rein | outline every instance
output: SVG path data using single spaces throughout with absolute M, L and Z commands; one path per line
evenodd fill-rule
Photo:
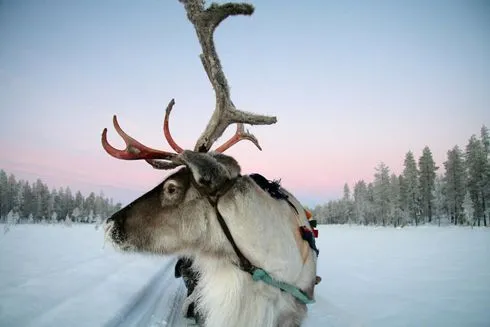
M 257 267 L 250 262 L 242 253 L 234 240 L 232 235 L 217 206 L 219 198 L 228 192 L 236 182 L 237 178 L 229 181 L 220 192 L 212 195 L 206 195 L 207 199 L 216 211 L 218 221 L 226 237 L 232 246 L 239 260 L 239 264 L 238 267 L 243 271 L 249 273 L 254 281 L 262 280 L 264 283 L 280 289 L 290 294 L 303 304 L 310 304 L 315 303 L 315 300 L 308 297 L 304 291 L 293 285 L 273 279 L 268 272 L 261 268 Z M 292 208 L 298 213 L 298 211 L 294 205 L 287 199 L 285 199 Z

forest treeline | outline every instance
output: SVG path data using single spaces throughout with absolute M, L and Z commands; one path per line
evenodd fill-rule
M 314 208 L 313 212 L 319 223 L 330 224 L 353 224 L 393 226 L 417 225 L 428 223 L 441 224 L 441 222 L 457 225 L 487 226 L 490 210 L 490 140 L 488 128 L 483 125 L 478 136 L 472 135 L 464 149 L 455 146 L 447 152 L 447 158 L 441 170 L 434 162 L 430 148 L 426 145 L 417 161 L 412 151 L 408 151 L 405 156 L 403 172 L 399 175 L 392 173 L 389 167 L 382 162 L 375 167 L 374 180 L 370 182 L 358 180 L 351 189 L 347 183 L 344 186 L 342 199 L 332 201 Z
M 92 191 L 86 198 L 79 190 L 74 194 L 69 187 L 62 187 L 58 189 L 51 189 L 39 179 L 32 184 L 24 180 L 18 180 L 14 174 L 8 174 L 2 169 L 0 172 L 0 223 L 7 223 L 11 224 L 27 222 L 32 223 L 38 223 L 42 222 L 51 223 L 68 222 L 91 223 L 99 223 L 111 214 L 120 209 L 121 203 L 114 203 L 112 199 L 106 198 L 102 192 L 96 196 Z

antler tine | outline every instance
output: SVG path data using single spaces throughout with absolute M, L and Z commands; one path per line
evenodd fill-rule
M 182 153 L 184 150 L 178 145 L 176 143 L 171 135 L 169 128 L 169 117 L 173 107 L 175 103 L 175 99 L 171 99 L 166 109 L 166 113 L 165 116 L 163 130 L 164 128 L 164 134 L 167 141 L 172 148 L 173 149 L 178 153 Z
M 255 144 L 258 149 L 262 150 L 256 137 L 252 134 L 247 131 L 245 131 L 243 123 L 238 123 L 237 125 L 237 129 L 234 135 L 226 142 L 217 148 L 215 151 L 221 153 L 225 151 L 235 144 L 242 140 L 248 140 Z
M 113 118 L 113 123 L 114 127 L 126 144 L 126 150 L 121 150 L 117 149 L 110 145 L 107 140 L 107 128 L 104 128 L 101 139 L 103 148 L 105 149 L 107 153 L 116 158 L 126 160 L 130 160 L 147 159 L 149 160 L 154 159 L 173 160 L 177 155 L 173 153 L 162 151 L 150 148 L 142 144 L 124 132 L 119 125 L 115 114 Z
M 188 18 L 194 26 L 203 51 L 200 57 L 205 70 L 215 92 L 216 98 L 216 106 L 211 118 L 204 131 L 199 138 L 195 146 L 194 151 L 207 152 L 230 124 L 237 123 L 243 123 L 253 125 L 258 125 L 273 124 L 277 122 L 276 117 L 255 114 L 237 110 L 231 99 L 228 83 L 222 68 L 215 46 L 213 38 L 213 34 L 217 26 L 226 18 L 233 15 L 252 15 L 254 8 L 252 5 L 244 3 L 231 3 L 219 4 L 213 3 L 208 8 L 204 8 L 204 0 L 180 0 L 184 5 Z

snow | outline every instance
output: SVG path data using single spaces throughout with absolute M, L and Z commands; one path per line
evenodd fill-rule
M 344 226 L 322 227 L 320 233 L 320 246 L 319 271 L 323 278 L 316 291 L 318 303 L 311 306 L 309 326 L 486 326 L 490 326 L 490 229 L 483 228 L 475 229 L 460 227 L 412 227 L 397 229 L 393 228 L 353 227 Z
M 411 227 L 399 229 L 352 226 L 320 226 L 319 249 L 319 274 L 324 279 L 316 288 L 316 303 L 309 306 L 309 316 L 303 326 L 490 326 L 490 229 L 455 227 Z M 108 245 L 103 248 L 103 232 L 89 225 L 67 227 L 59 225 L 15 225 L 7 233 L 0 236 L 0 326 L 181 326 L 186 325 L 179 312 L 185 290 L 182 280 L 173 278 L 174 257 L 163 257 L 121 254 Z
M 108 245 L 103 249 L 103 238 L 101 229 L 96 232 L 93 225 L 67 227 L 60 225 L 19 225 L 11 227 L 10 232 L 0 237 L 0 326 L 126 326 L 118 323 L 129 315 L 130 320 L 150 321 L 153 317 L 145 317 L 147 308 L 140 308 L 141 304 L 150 301 L 149 306 L 158 302 L 154 295 L 156 289 L 174 300 L 176 293 L 182 294 L 185 288 L 180 281 L 173 278 L 173 269 L 176 259 L 151 256 L 120 254 L 116 252 Z M 163 303 L 170 309 L 169 303 Z M 166 297 L 160 301 L 170 300 Z

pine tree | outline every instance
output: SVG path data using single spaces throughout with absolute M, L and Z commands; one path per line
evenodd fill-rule
M 71 191 L 70 187 L 66 187 L 65 189 L 63 202 L 64 206 L 63 214 L 64 216 L 68 215 L 73 211 L 75 207 L 74 202 L 75 204 L 75 200 Z
M 473 203 L 474 213 L 478 226 L 480 226 L 482 217 L 485 226 L 487 226 L 486 215 L 486 208 L 485 195 L 487 167 L 487 156 L 485 152 L 485 148 L 483 142 L 478 139 L 475 135 L 472 135 L 466 148 L 466 163 L 468 170 L 468 176 L 467 185 L 470 196 Z
M 410 218 L 415 222 L 415 226 L 419 224 L 419 211 L 420 213 L 419 204 L 419 174 L 413 154 L 410 150 L 405 156 L 404 165 L 403 176 L 404 198 L 405 201 L 404 206 L 404 210 L 408 213 Z
M 376 224 L 377 219 L 376 215 L 375 204 L 374 188 L 373 183 L 369 183 L 367 186 L 366 206 L 365 219 L 365 225 Z
M 16 203 L 16 197 L 18 192 L 17 189 L 18 185 L 15 176 L 11 173 L 8 178 L 8 187 L 7 191 L 8 197 L 8 211 L 15 210 L 13 211 L 20 209 L 18 208 L 20 204 Z
M 433 159 L 431 150 L 427 146 L 423 149 L 423 153 L 419 160 L 419 176 L 420 196 L 420 200 L 423 218 L 424 216 L 430 224 L 432 222 L 433 208 L 433 193 L 435 185 L 436 172 L 437 168 Z
M 6 223 L 4 227 L 4 233 L 7 233 L 13 225 L 15 225 L 19 222 L 20 218 L 19 214 L 13 210 L 10 210 L 8 214 L 7 215 Z
M 17 193 L 15 197 L 14 203 L 14 209 L 23 217 L 27 217 L 27 216 L 23 214 L 23 208 L 25 201 L 25 199 L 24 194 L 25 190 L 23 186 L 24 183 L 20 180 L 17 184 L 16 191 Z
M 94 221 L 94 214 L 93 210 L 90 210 L 89 214 L 88 215 L 88 223 L 93 223 Z
M 55 224 L 58 222 L 58 215 L 56 211 L 55 210 L 52 214 L 50 219 L 50 223 Z
M 0 170 L 0 222 L 4 222 L 8 213 L 8 178 L 6 173 L 4 170 Z
M 434 195 L 434 207 L 435 211 L 434 214 L 438 221 L 438 226 L 442 225 L 441 224 L 441 218 L 446 216 L 448 212 L 447 204 L 446 191 L 446 186 L 444 181 L 444 177 L 442 175 L 438 175 L 435 180 Z
M 341 219 L 343 222 L 340 223 L 351 223 L 354 218 L 354 212 L 353 201 L 351 200 L 350 189 L 347 183 L 345 183 L 344 186 L 343 193 L 343 197 L 339 204 L 342 218 Z
M 81 222 L 80 219 L 81 210 L 77 207 L 73 210 L 72 217 L 73 217 L 73 221 L 76 223 L 80 223 Z
M 373 190 L 374 196 L 374 207 L 377 214 L 376 215 L 377 219 L 376 223 L 379 223 L 379 220 L 381 220 L 382 225 L 385 226 L 389 223 L 389 216 L 391 212 L 390 189 L 390 171 L 388 167 L 382 162 L 375 168 L 376 172 L 374 178 Z
M 13 212 L 13 210 L 10 210 L 8 214 L 6 216 L 6 222 L 4 226 L 4 233 L 6 233 L 10 231 L 10 228 L 14 219 Z
M 466 177 L 463 156 L 462 152 L 457 145 L 453 149 L 448 151 L 447 160 L 444 164 L 446 172 L 445 171 L 444 181 L 446 185 L 446 196 L 447 204 L 451 217 L 451 222 L 456 225 L 462 223 L 463 219 L 463 210 L 462 206 L 466 192 Z
M 395 228 L 402 225 L 403 214 L 401 196 L 401 192 L 400 179 L 396 174 L 392 174 L 390 178 L 390 196 L 391 212 L 390 214 L 392 222 Z
M 474 225 L 475 224 L 474 213 L 475 212 L 471 198 L 470 193 L 467 191 L 464 198 L 463 203 L 463 209 L 465 220 L 468 224 Z
M 84 198 L 80 191 L 77 191 L 77 192 L 75 196 L 75 208 L 78 208 L 80 211 L 79 216 L 79 220 L 83 220 L 84 204 Z
M 24 217 L 28 217 L 29 215 L 34 213 L 33 206 L 34 202 L 34 198 L 32 189 L 29 183 L 27 181 L 22 184 L 23 192 L 23 202 L 20 209 L 21 213 Z
M 354 186 L 353 196 L 354 200 L 354 223 L 359 224 L 365 224 L 365 220 L 366 220 L 365 216 L 367 211 L 367 186 L 363 179 L 357 182 Z
M 84 208 L 85 212 L 83 214 L 85 218 L 86 216 L 88 220 L 86 221 L 90 221 L 89 216 L 90 216 L 90 212 L 92 212 L 92 216 L 95 209 L 95 196 L 94 192 L 91 192 L 84 202 L 85 203 Z
M 72 220 L 69 214 L 67 214 L 64 220 L 65 227 L 66 226 L 71 227 L 72 225 Z
M 43 216 L 43 184 L 41 180 L 37 179 L 35 183 L 34 183 L 32 187 L 33 199 L 34 203 L 33 204 L 33 213 L 35 217 L 39 218 Z
M 47 213 L 46 218 L 49 219 L 55 211 L 55 201 L 57 197 L 57 191 L 54 189 L 52 189 L 48 197 L 47 208 Z
M 488 156 L 490 153 L 490 136 L 488 128 L 484 125 L 483 125 L 480 130 L 481 140 L 483 144 L 485 152 Z
M 483 204 L 484 208 L 484 213 L 489 220 L 489 226 L 490 224 L 490 137 L 488 128 L 484 124 L 481 129 L 481 140 L 483 145 L 485 156 L 485 169 L 483 185 L 484 194 L 483 198 L 484 202 Z

